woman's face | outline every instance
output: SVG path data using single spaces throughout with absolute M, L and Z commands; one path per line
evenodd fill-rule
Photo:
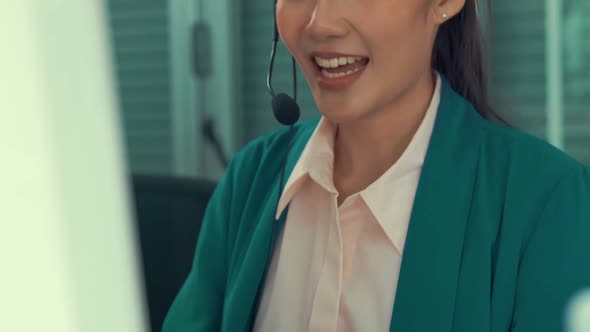
M 385 108 L 395 102 L 416 84 L 426 73 L 430 74 L 430 61 L 437 24 L 431 0 L 277 0 L 277 22 L 280 36 L 300 66 L 305 75 L 319 109 L 328 119 L 336 123 L 346 122 Z

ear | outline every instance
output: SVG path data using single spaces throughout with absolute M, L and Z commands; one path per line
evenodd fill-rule
M 478 1 L 476 0 L 432 0 L 431 14 L 433 22 L 434 22 L 440 25 L 447 21 L 456 15 L 462 10 L 465 5 L 465 1 Z

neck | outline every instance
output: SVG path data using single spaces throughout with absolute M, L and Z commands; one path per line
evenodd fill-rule
M 334 166 L 334 182 L 340 194 L 341 201 L 347 196 L 363 189 L 376 180 L 400 158 L 423 120 L 433 95 L 435 82 L 434 75 L 429 71 L 414 84 L 406 89 L 404 93 L 382 109 L 373 111 L 363 117 L 350 122 L 338 124 L 334 148 L 335 153 Z

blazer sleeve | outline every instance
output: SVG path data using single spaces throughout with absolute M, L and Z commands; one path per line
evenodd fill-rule
M 223 302 L 225 290 L 227 270 L 227 230 L 232 201 L 233 181 L 233 160 L 216 188 L 207 206 L 197 244 L 191 270 L 184 284 L 172 304 L 163 323 L 162 332 L 182 332 L 219 331 L 221 323 Z
M 583 167 L 579 167 L 563 177 L 556 187 L 546 205 L 542 207 L 543 212 L 524 249 L 519 270 L 512 329 L 515 332 L 565 331 L 566 327 L 566 312 L 569 302 L 576 293 L 590 287 L 590 171 Z

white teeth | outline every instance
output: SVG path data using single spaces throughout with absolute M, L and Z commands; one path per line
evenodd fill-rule
M 346 72 L 334 73 L 329 73 L 326 69 L 322 69 L 321 71 L 322 75 L 327 77 L 330 78 L 336 78 L 341 77 L 355 73 L 363 69 L 364 69 L 365 66 L 357 68 L 348 71 Z
M 316 63 L 320 66 L 326 68 L 331 68 L 330 61 L 331 60 L 324 59 L 317 57 L 316 58 Z
M 315 60 L 318 65 L 323 68 L 336 68 L 344 65 L 351 64 L 355 62 L 363 59 L 363 57 L 340 57 L 329 59 L 325 59 L 315 56 Z

